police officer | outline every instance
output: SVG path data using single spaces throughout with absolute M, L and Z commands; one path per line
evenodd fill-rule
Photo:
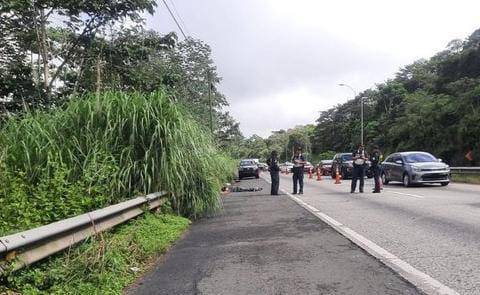
M 292 159 L 292 161 L 294 164 L 293 169 L 292 167 L 293 173 L 293 194 L 297 194 L 297 187 L 299 188 L 298 192 L 299 194 L 303 194 L 303 187 L 304 169 L 304 165 L 306 162 L 304 157 L 302 153 L 301 154 L 302 150 L 299 146 L 295 151 L 295 153 Z
M 375 186 L 373 192 L 374 193 L 380 193 L 381 189 L 380 184 L 380 172 L 381 174 L 380 162 L 382 157 L 382 153 L 379 149 L 378 145 L 375 145 L 373 150 L 370 156 L 371 168 L 373 170 Z
M 364 188 L 365 168 L 367 156 L 365 151 L 363 145 L 360 144 L 357 150 L 352 153 L 353 161 L 353 172 L 351 186 L 351 193 L 354 193 L 356 188 L 357 181 L 359 178 L 360 182 L 359 190 L 361 194 L 362 193 L 364 192 Z
M 278 195 L 279 185 L 279 173 L 280 169 L 278 164 L 278 154 L 275 150 L 271 152 L 271 155 L 269 159 L 267 159 L 267 165 L 268 163 L 271 179 L 271 195 Z

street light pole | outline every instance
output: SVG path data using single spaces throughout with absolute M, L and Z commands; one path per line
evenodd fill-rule
M 363 147 L 364 143 L 364 111 L 364 97 L 362 97 L 360 98 L 361 102 L 361 144 Z
M 361 144 L 363 147 L 364 143 L 364 98 L 367 98 L 365 97 L 361 97 L 360 99 L 360 103 L 361 115 L 360 113 L 361 119 Z M 337 85 L 348 88 L 353 92 L 354 96 L 354 100 L 356 98 L 357 94 L 353 87 L 352 87 L 347 84 L 341 83 Z

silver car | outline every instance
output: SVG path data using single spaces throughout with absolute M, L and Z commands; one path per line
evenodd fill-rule
M 449 185 L 450 179 L 450 167 L 439 159 L 428 153 L 424 152 L 400 152 L 389 155 L 381 165 L 382 169 L 382 183 L 387 184 L 391 181 L 398 181 L 403 183 L 403 185 L 407 187 L 413 184 L 430 183 L 439 183 L 443 186 Z

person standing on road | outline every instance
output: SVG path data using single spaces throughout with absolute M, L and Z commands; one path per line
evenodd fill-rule
M 359 179 L 360 181 L 359 192 L 362 193 L 364 192 L 364 188 L 365 168 L 367 156 L 365 151 L 363 145 L 360 144 L 357 150 L 352 153 L 353 161 L 353 169 L 351 187 L 351 193 L 354 193 L 356 188 L 357 180 Z
M 373 171 L 375 186 L 373 192 L 374 193 L 380 193 L 381 188 L 380 185 L 380 163 L 382 155 L 381 151 L 379 149 L 378 145 L 375 145 L 373 150 L 370 156 L 371 168 Z
M 303 194 L 303 187 L 304 169 L 304 165 L 306 162 L 304 157 L 301 152 L 302 152 L 302 150 L 299 146 L 295 151 L 295 155 L 293 156 L 292 161 L 294 164 L 292 169 L 293 171 L 293 194 L 297 194 L 297 187 L 299 188 L 298 192 L 299 194 Z
M 271 195 L 278 195 L 279 185 L 279 173 L 280 169 L 278 164 L 278 154 L 275 150 L 271 152 L 271 155 L 267 162 L 269 168 L 271 179 Z

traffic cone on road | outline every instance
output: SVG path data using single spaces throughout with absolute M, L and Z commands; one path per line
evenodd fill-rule
M 341 176 L 337 167 L 336 171 L 335 184 L 341 184 Z
M 321 181 L 322 180 L 321 177 L 321 169 L 319 168 L 317 168 L 317 181 Z
M 309 168 L 309 179 L 312 179 L 313 177 L 312 172 L 312 168 Z

